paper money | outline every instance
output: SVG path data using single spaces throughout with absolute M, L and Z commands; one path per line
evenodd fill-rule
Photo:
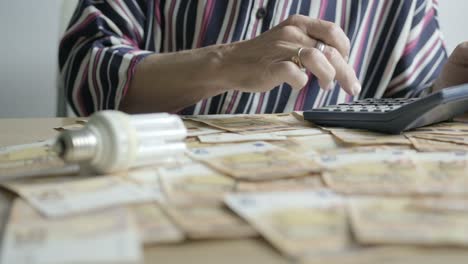
M 339 148 L 343 145 L 333 136 L 328 134 L 324 134 L 320 135 L 309 136 L 290 138 L 286 141 L 272 142 L 272 144 L 298 154 L 304 157 L 315 158 L 319 156 L 318 154 L 325 151 L 334 150 Z
M 434 153 L 420 153 L 412 155 L 416 163 L 425 170 L 426 179 L 421 179 L 419 184 L 426 193 L 438 194 L 447 196 L 448 195 L 468 195 L 468 153 L 464 152 L 436 152 Z M 413 177 L 418 178 L 418 175 Z
M 25 178 L 29 178 L 37 176 L 67 174 L 76 174 L 79 170 L 79 166 L 66 164 L 52 151 L 51 146 L 54 142 L 54 140 L 47 140 L 45 141 L 37 142 L 26 144 L 4 147 L 0 148 L 0 182 L 14 179 Z
M 266 116 L 238 115 L 207 115 L 203 116 L 197 116 L 189 117 L 189 119 L 200 122 L 204 123 L 213 127 L 236 133 L 264 133 L 276 131 L 287 130 L 293 129 L 289 125 L 270 117 Z
M 429 198 L 425 198 L 419 199 L 414 203 L 409 205 L 409 207 L 413 207 L 417 210 L 426 210 L 439 212 L 443 213 L 448 212 L 452 212 L 468 213 L 468 198 L 448 198 L 444 197 L 434 198 Z
M 40 215 L 23 200 L 16 199 L 13 206 L 7 227 L 3 245 L 1 263 L 27 264 L 34 263 L 137 263 L 141 261 L 142 257 L 138 235 L 127 210 L 120 208 L 107 210 L 97 213 L 79 215 L 71 218 L 47 219 Z
M 286 136 L 282 136 L 276 135 L 269 133 L 247 134 L 224 133 L 219 134 L 202 136 L 197 136 L 201 143 L 232 143 L 236 142 L 257 141 L 271 141 L 286 140 L 287 138 Z
M 318 189 L 323 188 L 324 184 L 320 175 L 312 175 L 296 178 L 275 180 L 271 181 L 261 182 L 245 182 L 241 181 L 237 183 L 235 191 L 243 193 L 246 192 L 269 192 L 292 191 L 300 191 Z
M 280 121 L 280 122 L 299 129 L 306 128 L 310 128 L 321 131 L 321 130 L 314 126 L 309 122 L 304 120 L 303 117 L 298 117 L 295 115 L 291 113 L 279 113 L 281 114 L 276 114 L 268 115 L 268 117 L 270 117 L 275 120 Z
M 319 153 L 323 156 L 332 156 L 336 155 L 355 154 L 367 154 L 372 155 L 373 153 L 386 152 L 402 152 L 407 151 L 411 152 L 414 151 L 411 146 L 407 145 L 365 145 L 359 146 L 361 145 L 352 145 L 350 146 L 325 150 L 324 150 Z
M 384 149 L 374 151 L 376 152 L 332 155 L 322 157 L 323 166 L 328 168 L 323 174 L 323 178 L 327 186 L 340 193 L 355 194 L 396 195 L 421 194 L 430 195 L 467 195 L 468 179 L 468 154 L 464 153 L 448 152 L 420 153 L 409 151 L 389 151 Z
M 306 157 L 315 158 L 319 157 L 321 155 L 331 155 L 351 153 L 367 153 L 374 152 L 378 150 L 410 150 L 412 146 L 406 145 L 356 145 L 347 145 L 340 141 L 332 135 L 328 134 L 322 134 L 320 135 L 290 138 L 285 141 L 272 142 L 270 143 Z
M 172 222 L 157 204 L 153 203 L 144 203 L 142 204 L 137 204 L 128 206 L 130 212 L 133 218 L 142 242 L 146 245 L 150 244 L 175 243 L 183 241 L 185 238 L 184 234 Z
M 414 146 L 422 151 L 445 150 L 468 150 L 468 139 L 465 137 L 468 136 L 468 124 L 464 123 L 456 122 L 447 122 L 425 127 L 416 129 L 405 133 L 406 136 L 409 137 Z M 438 142 L 445 142 L 443 143 L 436 143 Z
M 134 170 L 129 172 L 125 177 L 125 178 L 134 183 L 138 185 L 139 188 L 143 189 L 145 193 L 150 194 L 157 201 L 164 201 L 166 197 L 162 188 L 160 177 L 159 173 L 158 168 L 147 168 L 149 169 Z
M 0 164 L 0 182 L 18 179 L 30 178 L 43 176 L 62 175 L 73 175 L 78 174 L 80 169 L 78 165 L 71 165 L 64 163 L 61 159 L 56 156 L 50 156 L 48 157 L 38 158 L 33 160 L 21 161 L 17 161 L 10 163 L 4 163 Z
M 414 135 L 414 137 L 429 140 L 439 141 L 457 144 L 468 145 L 468 135 L 465 136 L 461 135 Z
M 216 145 L 217 144 L 211 143 L 203 143 L 199 141 L 197 137 L 193 137 L 191 138 L 187 138 L 185 141 L 187 148 L 190 149 L 197 148 L 208 147 Z
M 177 206 L 165 203 L 163 206 L 164 210 L 169 214 L 174 222 L 183 230 L 187 237 L 194 239 L 218 239 L 241 238 L 256 237 L 257 233 L 253 228 L 242 219 L 237 216 L 224 207 L 220 206 L 199 206 L 195 204 L 191 206 Z
M 413 136 L 409 136 L 408 138 L 416 150 L 423 152 L 428 152 L 449 151 L 468 151 L 468 146 L 464 145 L 447 142 L 433 140 L 414 137 Z
M 284 141 L 269 142 L 272 144 L 283 149 L 284 149 L 301 156 L 314 159 L 318 157 L 319 152 L 314 148 L 313 144 L 315 143 L 308 140 L 304 140 L 304 144 L 303 144 L 295 138 L 290 138 Z M 314 139 L 309 139 L 315 141 L 315 137 Z
M 253 133 L 257 134 L 265 134 L 262 136 L 267 138 L 250 139 L 242 140 L 235 140 L 223 141 L 226 142 L 230 142 L 251 140 L 277 140 L 276 137 L 295 136 L 302 136 L 324 134 L 321 129 L 314 127 L 309 123 L 299 119 L 290 114 L 273 114 L 269 115 L 228 115 L 206 116 L 187 117 L 194 120 L 208 124 L 212 126 L 224 129 L 233 132 L 249 135 Z M 202 142 L 206 141 L 206 138 L 200 138 Z M 274 136 L 274 139 L 269 138 Z
M 169 200 L 173 204 L 182 204 L 189 205 L 193 204 L 202 205 L 221 205 L 225 194 L 234 190 L 236 183 L 233 179 L 222 174 L 202 164 L 193 163 L 188 165 L 169 168 L 164 168 L 159 170 L 160 177 L 162 186 Z
M 349 144 L 364 145 L 373 145 L 396 144 L 409 145 L 411 144 L 407 138 L 403 135 L 391 135 L 374 132 L 369 131 L 365 130 L 354 129 L 342 128 L 322 128 L 330 132 L 342 141 Z
M 414 136 L 415 135 L 448 135 L 459 136 L 468 135 L 468 124 L 459 122 L 446 122 L 442 123 L 436 124 L 429 126 L 423 127 L 412 130 L 405 133 L 406 134 Z
M 422 167 L 417 164 L 411 157 L 410 152 L 398 151 L 380 151 L 375 153 L 364 153 L 324 156 L 322 158 L 323 166 L 328 169 L 323 173 L 323 178 L 327 186 L 340 193 L 355 194 L 405 194 L 418 193 L 422 192 L 421 185 L 428 177 Z
M 17 193 L 43 214 L 49 217 L 58 217 L 72 215 L 84 212 L 126 204 L 142 202 L 155 201 L 160 197 L 155 196 L 154 192 L 149 191 L 132 182 L 117 176 L 103 176 L 100 177 L 64 182 L 37 184 L 18 183 L 12 182 L 4 184 L 5 187 Z
M 265 142 L 254 142 L 225 146 L 221 146 L 202 148 L 196 148 L 191 150 L 191 156 L 196 159 L 201 161 L 218 170 L 239 180 L 244 180 L 257 181 L 304 176 L 319 171 L 321 167 L 318 163 L 313 160 L 304 158 L 293 153 Z
M 15 198 L 14 194 L 2 189 L 1 191 L 0 189 L 0 238 L 3 238 L 5 233 L 5 227 L 8 221 L 9 216 L 12 203 Z M 0 248 L 2 247 L 2 243 L 3 239 L 0 239 Z
M 278 136 L 297 137 L 309 136 L 318 135 L 322 135 L 324 134 L 322 130 L 315 128 L 305 128 L 303 129 L 299 129 L 283 131 L 270 132 L 271 135 Z
M 351 198 L 350 216 L 352 228 L 356 238 L 360 243 L 367 244 L 389 244 L 412 245 L 468 246 L 468 229 L 464 228 L 468 225 L 468 212 L 459 212 L 451 211 L 441 212 L 437 210 L 418 209 L 417 204 L 417 199 L 405 198 L 385 198 L 368 197 L 364 198 Z
M 362 264 L 367 263 L 371 264 L 380 263 L 387 263 L 386 261 L 389 259 L 394 260 L 393 256 L 398 256 L 401 254 L 406 253 L 406 250 L 398 250 L 401 248 L 386 246 L 379 247 L 356 247 L 352 249 L 329 253 L 330 254 L 322 254 L 317 256 L 313 256 L 309 258 L 302 259 L 299 263 L 306 264 L 319 264 L 323 263 L 332 264 L 344 264 L 342 263 L 351 264 Z M 397 264 L 393 262 L 389 263 Z
M 278 136 L 284 136 L 293 137 L 304 136 L 319 135 L 324 134 L 324 131 L 319 128 L 314 126 L 309 122 L 303 120 L 303 118 L 299 118 L 292 114 L 275 114 L 270 116 L 271 118 L 290 126 L 291 130 L 278 131 L 270 132 L 270 134 Z
M 33 159 L 39 157 L 48 156 L 49 154 L 51 145 L 55 142 L 51 139 L 48 140 L 18 145 L 8 146 L 4 147 L 0 147 L 0 162 L 8 162 L 22 160 L 26 160 Z
M 184 119 L 184 124 L 187 130 L 187 136 L 190 137 L 194 137 L 203 135 L 207 135 L 220 133 L 225 132 L 224 130 L 213 128 L 207 125 L 197 122 L 190 120 Z
M 239 194 L 231 194 L 226 197 L 226 203 L 231 209 L 240 215 L 255 227 L 261 235 L 287 256 L 298 259 L 312 255 L 343 250 L 348 248 L 350 241 L 343 198 L 327 190 L 318 190 L 305 192 L 286 192 Z
M 442 248 L 436 247 L 432 248 L 400 246 L 381 246 L 377 247 L 364 247 L 346 251 L 340 252 L 336 254 L 325 254 L 307 259 L 300 262 L 303 264 L 320 264 L 324 263 L 331 264 L 405 264 L 411 263 L 438 264 L 448 263 L 453 264 L 465 264 L 468 257 L 468 253 L 465 249 L 449 248 Z
M 295 111 L 290 114 L 299 120 L 304 121 L 305 121 L 304 118 L 303 111 Z M 305 122 L 312 123 L 308 121 L 307 121 Z

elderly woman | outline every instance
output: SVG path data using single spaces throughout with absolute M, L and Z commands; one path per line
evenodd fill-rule
M 102 109 L 119 109 L 129 112 L 153 112 L 166 111 L 187 114 L 275 113 L 307 109 L 324 105 L 346 102 L 358 97 L 415 97 L 452 85 L 468 82 L 468 46 L 462 43 L 446 63 L 447 56 L 439 27 L 436 0 L 370 0 L 366 1 L 350 0 L 106 0 L 81 0 L 60 45 L 61 80 L 69 102 L 76 113 L 85 116 Z

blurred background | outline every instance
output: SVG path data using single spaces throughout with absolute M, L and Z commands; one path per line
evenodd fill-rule
M 2 35 L 0 42 L 0 49 L 2 53 L 0 61 L 0 118 L 33 117 L 52 117 L 56 115 L 57 109 L 57 91 L 56 87 L 57 65 L 57 51 L 59 38 L 65 28 L 67 21 L 73 10 L 77 0 L 0 0 L 0 31 Z M 453 50 L 457 44 L 468 39 L 468 1 L 448 0 L 439 1 L 441 26 L 445 36 L 449 51 Z

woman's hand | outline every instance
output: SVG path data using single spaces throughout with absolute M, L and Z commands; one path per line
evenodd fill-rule
M 468 83 L 468 42 L 460 43 L 450 56 L 448 60 L 444 66 L 440 76 L 436 81 L 434 87 L 433 92 L 437 91 L 447 87 Z
M 229 90 L 235 89 L 247 92 L 264 92 L 284 83 L 289 83 L 294 89 L 299 89 L 305 86 L 308 80 L 308 75 L 290 60 L 297 55 L 299 48 L 303 48 L 300 59 L 305 68 L 318 78 L 320 86 L 324 89 L 330 89 L 335 78 L 349 94 L 357 95 L 360 91 L 361 87 L 353 69 L 347 62 L 350 50 L 350 42 L 343 31 L 336 25 L 332 23 L 303 16 L 295 15 L 258 37 L 251 40 L 228 44 L 210 46 L 202 48 L 169 53 L 155 53 L 150 55 L 138 64 L 128 92 L 121 102 L 120 109 L 131 113 L 152 112 L 173 112 L 194 104 L 203 99 L 223 93 Z M 327 45 L 322 52 L 315 48 L 318 39 Z
M 332 88 L 333 81 L 336 79 L 347 93 L 354 95 L 360 94 L 361 86 L 352 67 L 347 63 L 350 50 L 350 41 L 340 27 L 333 23 L 298 15 L 294 15 L 272 29 L 251 40 L 230 44 L 224 47 L 221 56 L 222 73 L 221 77 L 227 81 L 226 86 L 235 89 L 248 92 L 262 92 L 267 91 L 274 87 L 286 82 L 296 89 L 300 89 L 308 83 L 308 75 L 290 60 L 297 55 L 299 48 L 303 48 L 300 59 L 304 67 L 317 77 L 321 88 L 326 89 Z M 318 40 L 326 44 L 323 53 L 315 48 Z

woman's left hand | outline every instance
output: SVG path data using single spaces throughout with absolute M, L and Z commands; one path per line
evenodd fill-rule
M 468 41 L 462 43 L 458 45 L 445 64 L 441 73 L 439 77 L 435 82 L 433 91 L 435 92 L 445 88 L 462 84 L 468 83 Z

